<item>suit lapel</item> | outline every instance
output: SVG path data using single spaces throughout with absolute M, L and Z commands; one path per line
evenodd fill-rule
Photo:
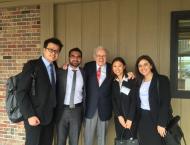
M 110 66 L 107 62 L 106 65 L 106 77 L 102 83 L 100 87 L 104 85 L 105 82 L 106 84 L 106 81 L 110 78 L 110 74 L 111 70 Z
M 63 86 L 65 87 L 63 88 L 65 93 L 66 93 L 66 85 L 67 85 L 67 75 L 68 75 L 68 69 L 67 70 L 65 70 L 65 73 L 63 73 Z M 65 96 L 65 94 L 64 95 Z M 63 70 L 64 71 L 64 70 Z
M 47 70 L 45 65 L 41 57 L 39 60 L 39 66 L 41 73 L 45 76 L 43 76 L 47 81 L 49 85 L 51 84 Z
M 155 94 L 156 82 L 157 79 L 154 73 L 153 76 L 153 77 L 150 84 L 149 91 L 149 100 L 151 103 L 152 97 L 155 97 Z
M 94 74 L 91 76 L 95 77 L 93 78 L 96 85 L 96 86 L 100 87 L 99 86 L 96 74 L 97 72 L 96 66 L 96 62 L 94 61 L 92 68 L 92 71 L 90 71 Z

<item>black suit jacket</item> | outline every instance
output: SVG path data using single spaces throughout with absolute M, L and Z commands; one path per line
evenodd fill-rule
M 153 120 L 153 121 L 156 125 L 160 125 L 161 126 L 166 127 L 167 124 L 169 120 L 170 110 L 170 104 L 171 98 L 170 89 L 170 85 L 168 77 L 164 76 L 165 75 L 160 75 L 154 74 L 152 80 L 150 84 L 149 91 L 149 98 L 150 108 L 151 116 Z M 140 108 L 140 99 L 138 96 L 138 105 Z M 137 92 L 137 93 L 139 97 L 139 92 L 140 86 Z
M 32 116 L 36 116 L 39 117 L 41 124 L 44 125 L 48 124 L 52 121 L 54 109 L 56 105 L 56 95 L 53 90 L 51 84 L 45 64 L 43 62 L 41 56 L 39 59 L 35 60 L 31 60 L 25 64 L 22 72 L 22 76 L 19 81 L 18 85 L 17 98 L 19 104 L 20 110 L 23 115 L 25 119 L 27 119 Z M 32 80 L 31 73 L 32 75 L 34 71 L 35 73 L 35 96 L 31 96 L 31 90 Z
M 105 121 L 110 119 L 112 115 L 112 107 L 111 88 L 112 79 L 111 74 L 111 65 L 108 63 L 106 63 L 107 70 L 106 71 L 106 77 L 101 86 L 99 87 L 96 75 L 96 63 L 97 62 L 94 61 L 86 63 L 84 67 L 86 87 L 86 106 L 85 117 L 88 118 L 92 118 L 96 110 L 98 110 L 98 112 L 99 116 L 102 121 Z
M 136 100 L 135 89 L 135 85 L 134 80 L 129 80 L 125 81 L 125 79 L 122 84 L 122 87 L 126 87 L 126 88 L 130 89 L 129 95 L 122 92 L 120 92 L 120 89 L 119 82 L 115 80 L 113 80 L 112 87 L 112 94 L 113 110 L 116 117 L 121 116 L 122 116 L 126 119 L 133 121 L 135 117 L 136 107 Z
M 64 100 L 65 98 L 66 89 L 67 81 L 67 77 L 68 69 L 66 70 L 61 69 L 63 68 L 59 68 L 57 74 L 57 98 L 58 102 L 57 100 L 56 116 L 56 120 L 59 120 L 63 111 Z M 84 82 L 83 91 L 83 113 L 85 109 L 85 98 L 86 94 L 85 89 L 85 81 L 82 82 Z M 82 68 L 79 68 L 83 77 L 83 81 L 84 79 L 84 72 Z

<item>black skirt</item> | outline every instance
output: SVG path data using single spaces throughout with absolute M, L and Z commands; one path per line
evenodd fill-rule
M 139 139 L 140 145 L 163 145 L 162 142 L 161 136 L 159 134 L 157 130 L 157 126 L 153 121 L 151 117 L 151 115 L 150 111 L 141 109 L 140 118 L 138 126 Z

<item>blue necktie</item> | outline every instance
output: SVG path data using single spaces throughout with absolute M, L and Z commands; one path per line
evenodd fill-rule
M 50 64 L 50 78 L 51 76 L 50 80 L 51 78 L 51 82 L 53 89 L 55 86 L 55 80 L 54 69 L 53 64 Z
M 53 95 L 56 96 L 56 84 L 55 79 L 54 68 L 53 64 L 50 64 L 50 76 L 51 78 L 50 79 L 52 87 Z M 55 106 L 56 104 L 56 98 L 53 98 L 54 101 L 52 102 Z

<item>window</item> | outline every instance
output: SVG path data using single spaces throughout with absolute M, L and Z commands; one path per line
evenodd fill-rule
M 171 59 L 170 64 L 171 68 L 170 70 L 171 82 L 171 86 L 172 96 L 175 97 L 186 98 L 190 98 L 190 11 L 178 11 L 176 12 L 172 12 L 171 19 Z

